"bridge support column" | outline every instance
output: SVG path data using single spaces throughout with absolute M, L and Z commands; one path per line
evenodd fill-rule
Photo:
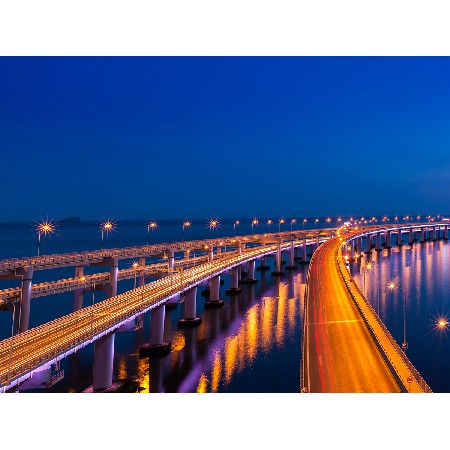
M 172 249 L 167 249 L 168 263 L 168 267 L 169 271 L 172 271 L 174 268 L 174 250 Z
M 248 262 L 248 274 L 247 278 L 240 280 L 241 284 L 255 284 L 259 281 L 255 278 L 255 265 L 256 261 L 254 260 Z
M 421 227 L 420 232 L 420 242 L 423 243 L 425 242 L 425 232 L 424 227 Z
M 83 297 L 84 289 L 77 289 L 74 291 L 73 298 L 73 310 L 74 312 L 79 310 L 82 309 L 83 305 Z M 76 266 L 75 268 L 75 272 L 74 277 L 80 279 L 84 274 L 84 268 L 81 266 Z
M 444 240 L 448 240 L 448 227 L 446 224 L 444 227 Z
M 94 346 L 93 382 L 93 390 L 101 390 L 110 388 L 112 384 L 113 365 L 114 355 L 114 343 L 115 333 L 113 332 L 101 337 L 95 341 Z M 107 299 L 117 295 L 118 271 L 118 259 L 115 257 L 105 259 L 105 263 L 110 264 L 109 278 L 109 282 L 106 287 Z
M 146 259 L 147 258 L 143 257 L 139 259 L 139 266 L 142 267 L 142 271 L 140 276 L 138 278 L 138 287 L 141 287 L 145 285 L 145 277 L 143 273 L 145 269 L 146 263 Z
M 362 250 L 362 239 L 363 238 L 359 237 L 357 238 L 356 239 L 356 250 L 359 256 L 361 254 Z
M 104 336 L 95 341 L 94 346 L 93 382 L 93 387 L 94 391 L 107 389 L 111 387 L 112 383 L 114 352 L 114 343 L 115 333 L 111 333 Z
M 365 253 L 368 254 L 370 254 L 372 250 L 371 246 L 372 244 L 372 236 L 369 234 L 367 234 L 365 240 L 366 238 L 366 249 Z
M 178 326 L 198 326 L 202 321 L 202 317 L 196 317 L 196 299 L 197 287 L 193 287 L 185 292 L 185 296 L 183 312 L 183 319 L 179 320 Z
M 242 292 L 242 288 L 239 287 L 239 270 L 238 266 L 236 266 L 231 269 L 231 286 L 224 292 L 228 295 L 231 295 L 238 294 Z
M 218 274 L 218 276 L 211 278 L 209 283 L 210 287 L 210 295 L 209 300 L 205 302 L 205 307 L 218 307 L 223 306 L 224 302 L 223 300 L 220 300 L 220 277 Z
M 320 245 L 320 240 L 318 235 L 316 238 L 316 246 L 315 250 L 317 250 Z
M 397 246 L 403 246 L 402 241 L 401 230 L 398 230 L 397 233 Z
M 16 275 L 20 275 L 22 279 L 21 286 L 21 298 L 20 303 L 16 304 L 16 322 L 16 334 L 17 332 L 21 333 L 28 330 L 29 326 L 31 297 L 32 285 L 33 269 L 30 265 L 16 270 Z
M 413 236 L 413 230 L 411 227 L 408 232 L 409 234 L 409 240 L 408 244 L 411 245 L 415 244 L 414 243 Z
M 285 268 L 289 270 L 293 270 L 297 268 L 294 261 L 294 240 L 291 240 L 290 250 L 289 257 L 289 265 L 286 265 Z
M 165 311 L 165 305 L 163 304 L 156 307 L 151 310 L 150 325 L 150 336 L 149 343 L 139 349 L 139 357 L 143 357 L 153 355 L 165 355 L 171 352 L 171 341 L 164 341 L 164 333 Z
M 433 239 L 431 240 L 436 241 L 437 239 L 437 230 L 436 228 L 438 227 L 434 226 L 433 227 Z
M 386 247 L 384 248 L 389 249 L 391 248 L 391 233 L 392 232 L 388 231 L 386 233 Z
M 118 262 L 117 258 L 112 258 L 113 260 L 111 264 L 109 273 L 111 274 L 109 276 L 109 280 L 110 292 L 108 293 L 108 297 L 112 297 L 117 296 L 118 271 Z
M 278 243 L 277 241 L 276 261 L 276 270 L 271 272 L 272 277 L 273 276 L 280 276 L 285 275 L 285 273 L 282 269 L 282 262 L 281 245 L 281 241 L 279 241 Z
M 213 246 L 210 246 L 208 252 L 208 262 L 213 262 L 214 256 L 214 251 Z
M 261 265 L 255 270 L 260 270 L 262 271 L 269 270 L 271 266 L 267 265 L 266 258 L 265 256 L 261 258 Z
M 375 250 L 378 252 L 382 250 L 381 245 L 381 232 L 378 232 L 376 235 L 376 246 Z

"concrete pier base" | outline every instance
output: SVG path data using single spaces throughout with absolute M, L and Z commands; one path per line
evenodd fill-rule
M 143 358 L 151 356 L 161 356 L 169 354 L 171 350 L 171 343 L 172 342 L 168 341 L 167 342 L 163 342 L 160 344 L 154 345 L 146 344 L 139 349 L 139 358 Z
M 222 307 L 224 304 L 224 300 L 220 300 L 220 299 L 218 300 L 210 300 L 205 302 L 205 308 L 215 308 Z

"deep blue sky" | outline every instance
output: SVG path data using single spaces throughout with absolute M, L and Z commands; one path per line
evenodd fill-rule
M 88 219 L 176 218 L 273 216 L 300 216 L 338 214 L 405 214 L 450 212 L 450 58 L 225 58 L 155 58 L 4 58 L 0 58 L 0 177 L 1 199 L 0 220 L 31 220 L 47 214 L 58 218 L 75 215 Z

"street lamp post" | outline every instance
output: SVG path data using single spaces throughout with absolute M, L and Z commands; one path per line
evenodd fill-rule
M 240 224 L 240 221 L 238 220 L 236 220 L 233 225 L 234 231 L 234 235 L 236 235 L 236 226 Z
M 44 240 L 48 234 L 49 235 L 50 235 L 55 233 L 56 229 L 56 223 L 51 220 L 47 219 L 37 223 L 36 224 L 35 228 L 37 232 L 38 236 L 37 256 L 40 256 L 40 250 L 41 236 L 44 235 Z
M 109 233 L 115 230 L 116 222 L 113 220 L 107 219 L 100 223 L 101 237 L 101 250 L 103 247 L 104 240 L 104 236 L 106 233 L 106 238 L 109 234 Z
M 253 235 L 254 227 L 255 226 L 259 224 L 259 220 L 256 218 L 254 218 L 251 223 L 252 229 L 252 233 Z
M 136 289 L 136 284 L 137 270 L 139 265 L 138 262 L 133 262 L 132 266 L 134 270 L 134 289 Z
M 185 228 L 189 228 L 191 226 L 191 222 L 189 220 L 185 220 L 184 222 L 183 220 L 182 231 L 182 243 L 184 240 L 184 232 Z
M 147 225 L 147 245 L 149 245 L 149 242 L 150 230 L 152 230 L 152 234 L 157 227 L 157 222 L 152 220 Z
M 279 233 L 281 230 L 281 225 L 285 223 L 285 219 L 284 218 L 280 218 L 278 222 L 279 224 Z
M 317 228 L 317 224 L 319 221 L 319 220 L 317 217 L 315 220 L 315 228 Z

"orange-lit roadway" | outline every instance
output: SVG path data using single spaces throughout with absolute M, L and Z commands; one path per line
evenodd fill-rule
M 309 270 L 303 349 L 303 390 L 309 392 L 401 392 L 400 383 L 397 382 L 392 369 L 387 363 L 369 331 L 347 288 L 337 263 L 341 243 L 338 236 L 323 244 L 316 252 Z M 402 357 L 395 348 L 387 348 L 388 344 L 384 343 L 385 347 L 391 354 L 391 360 L 397 358 L 397 363 L 407 379 L 410 374 L 404 366 Z M 413 392 L 422 392 L 416 381 L 410 383 L 409 390 Z

